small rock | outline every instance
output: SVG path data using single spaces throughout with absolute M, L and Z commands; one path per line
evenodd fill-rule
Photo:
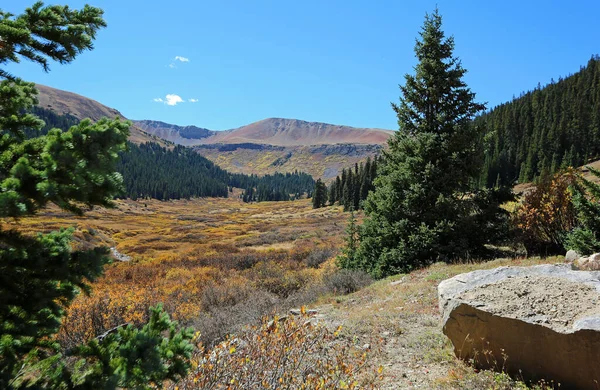
M 581 257 L 577 252 L 573 250 L 568 250 L 565 256 L 565 261 L 569 263 L 572 263 Z
M 382 337 L 388 337 L 390 336 L 390 332 L 388 331 L 386 331 L 382 333 Z
M 110 249 L 111 253 L 115 259 L 119 261 L 126 262 L 131 261 L 131 257 L 122 253 L 119 252 L 115 247 L 111 247 Z
M 597 271 L 600 270 L 600 253 L 596 253 L 596 254 L 591 255 L 588 264 L 587 270 L 593 271 Z
M 371 346 L 368 342 L 366 345 L 365 343 L 362 347 L 363 350 L 368 350 L 372 347 Z
M 579 259 L 575 260 L 572 264 L 572 269 L 575 270 L 587 270 L 588 264 L 590 260 L 590 258 L 588 257 L 580 257 Z

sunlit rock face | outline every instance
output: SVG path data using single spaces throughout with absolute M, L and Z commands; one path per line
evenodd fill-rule
M 561 389 L 595 389 L 600 381 L 600 293 L 600 271 L 575 271 L 567 264 L 526 267 L 503 267 L 458 275 L 441 283 L 438 287 L 439 305 L 443 318 L 443 330 L 453 343 L 457 357 L 473 362 L 477 367 L 505 371 L 519 379 L 552 381 L 561 384 Z

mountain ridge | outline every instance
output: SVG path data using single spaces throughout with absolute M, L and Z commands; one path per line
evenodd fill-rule
M 72 92 L 66 91 L 40 84 L 35 84 L 38 91 L 38 106 L 52 111 L 60 115 L 70 115 L 75 117 L 80 120 L 87 118 L 97 121 L 104 117 L 112 119 L 117 118 L 128 120 L 118 110 L 109 107 L 95 100 Z M 155 142 L 165 146 L 164 141 L 144 131 L 134 124 L 130 128 L 130 132 L 129 141 L 139 144 L 146 142 Z
M 314 177 L 329 180 L 340 174 L 342 169 L 350 167 L 380 153 L 388 138 L 394 133 L 389 130 L 356 128 L 347 126 L 282 118 L 268 118 L 236 129 L 216 131 L 192 125 L 180 126 L 160 121 L 148 120 L 132 121 L 130 140 L 135 143 L 156 142 L 171 149 L 176 144 L 191 147 L 197 152 L 230 172 L 261 175 L 279 172 L 287 172 L 302 171 L 310 174 Z M 79 119 L 89 118 L 93 120 L 98 120 L 103 117 L 126 119 L 119 111 L 81 95 L 37 84 L 39 107 L 50 110 L 60 115 L 71 115 Z
M 175 143 L 180 143 L 189 146 L 207 144 L 232 144 L 253 143 L 277 146 L 302 146 L 345 143 L 360 144 L 384 144 L 394 131 L 374 128 L 359 128 L 342 125 L 337 125 L 320 122 L 311 122 L 298 119 L 284 118 L 267 118 L 250 124 L 233 129 L 216 131 L 203 128 L 192 125 L 184 126 L 175 125 L 160 121 L 148 120 L 134 120 L 135 124 L 148 133 L 161 137 Z

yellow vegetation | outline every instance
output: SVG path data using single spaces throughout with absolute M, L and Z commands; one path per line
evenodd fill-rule
M 253 295 L 265 293 L 284 300 L 321 280 L 325 269 L 309 266 L 309 258 L 314 253 L 327 250 L 330 264 L 342 242 L 346 216 L 337 208 L 313 211 L 309 200 L 247 204 L 235 199 L 217 199 L 216 198 L 160 202 L 155 200 L 119 201 L 114 210 L 94 209 L 84 217 L 76 217 L 51 207 L 39 216 L 23 219 L 18 226 L 12 221 L 4 221 L 26 232 L 49 231 L 66 226 L 76 226 L 76 245 L 107 245 L 132 258 L 130 262 L 117 261 L 106 267 L 105 275 L 95 283 L 91 296 L 80 295 L 70 308 L 59 336 L 61 344 L 71 346 L 89 339 L 115 326 L 125 323 L 140 324 L 147 320 L 148 307 L 162 302 L 169 313 L 183 324 L 194 325 L 200 313 L 231 306 L 252 299 Z

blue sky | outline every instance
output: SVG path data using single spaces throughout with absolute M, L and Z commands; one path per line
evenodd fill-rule
M 600 7 L 599 1 L 521 1 L 442 0 L 428 1 L 373 0 L 369 1 L 336 0 L 272 1 L 255 0 L 189 1 L 88 0 L 90 4 L 104 9 L 108 27 L 99 33 L 93 51 L 84 53 L 69 65 L 54 64 L 46 75 L 39 67 L 24 62 L 7 69 L 22 78 L 84 95 L 117 109 L 130 119 L 153 119 L 181 125 L 191 124 L 217 130 L 233 128 L 269 117 L 283 117 L 363 127 L 397 129 L 396 118 L 389 105 L 399 97 L 398 85 L 415 64 L 413 46 L 426 12 L 431 12 L 437 4 L 444 19 L 444 30 L 456 39 L 455 53 L 468 71 L 466 81 L 480 99 L 492 107 L 536 86 L 575 72 L 594 54 L 600 53 L 600 30 L 597 23 Z M 34 1 L 12 0 L 0 6 L 11 13 L 19 13 Z M 60 4 L 80 7 L 87 2 L 59 0 Z

